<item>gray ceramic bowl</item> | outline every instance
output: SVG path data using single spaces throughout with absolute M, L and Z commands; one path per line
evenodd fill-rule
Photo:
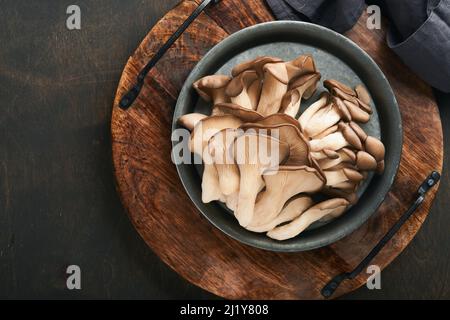
M 318 68 L 322 75 L 322 79 L 336 79 L 352 86 L 362 83 L 367 87 L 374 101 L 373 106 L 375 111 L 369 123 L 363 127 L 371 135 L 381 138 L 386 148 L 385 171 L 382 176 L 370 176 L 360 190 L 360 200 L 342 216 L 324 225 L 315 224 L 295 238 L 281 242 L 270 239 L 263 234 L 250 232 L 239 226 L 233 215 L 221 204 L 217 202 L 205 204 L 201 200 L 201 166 L 185 164 L 177 165 L 179 176 L 189 196 L 200 211 L 212 224 L 231 237 L 246 244 L 267 250 L 287 252 L 310 250 L 330 244 L 349 234 L 363 224 L 379 207 L 392 185 L 399 166 L 402 146 L 402 129 L 400 112 L 393 92 L 386 78 L 373 60 L 353 42 L 343 36 L 328 29 L 308 23 L 280 21 L 261 24 L 242 30 L 228 37 L 209 51 L 191 72 L 180 94 L 175 110 L 172 130 L 179 128 L 176 121 L 182 115 L 193 112 L 210 113 L 210 106 L 202 101 L 192 88 L 192 83 L 204 76 L 218 73 L 229 74 L 232 67 L 243 61 L 264 55 L 276 56 L 288 60 L 307 53 L 312 54 Z M 316 95 L 301 105 L 308 107 L 324 89 L 320 86 Z

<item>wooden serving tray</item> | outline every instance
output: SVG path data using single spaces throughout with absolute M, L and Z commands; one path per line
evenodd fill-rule
M 395 92 L 402 114 L 404 133 L 403 153 L 399 172 L 392 188 L 379 210 L 359 229 L 345 238 L 327 247 L 302 253 L 278 253 L 265 251 L 244 245 L 230 238 L 215 228 L 198 212 L 185 193 L 171 159 L 171 126 L 173 111 L 179 91 L 192 68 L 210 48 L 230 34 L 248 26 L 274 19 L 263 0 L 225 0 L 203 13 L 169 51 L 147 78 L 143 92 L 130 110 L 124 112 L 117 107 L 119 99 L 134 82 L 138 72 L 157 50 L 196 7 L 200 0 L 185 0 L 180 3 L 155 25 L 126 64 L 115 98 L 111 124 L 113 157 L 118 190 L 124 205 L 134 225 L 144 240 L 164 262 L 189 281 L 219 296 L 235 299 L 321 299 L 320 290 L 335 274 L 352 270 L 367 254 L 412 202 L 418 186 L 432 170 L 441 170 L 443 161 L 443 142 L 440 115 L 430 87 L 413 74 L 385 44 L 385 30 L 367 30 L 366 25 L 367 16 L 363 15 L 353 29 L 345 34 L 373 57 L 388 78 Z M 386 246 L 373 262 L 384 269 L 411 241 L 426 218 L 437 191 L 435 187 L 428 195 L 423 205 Z M 343 282 L 333 298 L 351 291 L 364 284 L 368 275 L 363 272 L 357 279 Z

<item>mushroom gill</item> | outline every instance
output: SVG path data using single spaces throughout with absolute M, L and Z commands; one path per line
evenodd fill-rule
M 288 224 L 280 226 L 271 230 L 267 234 L 270 238 L 278 240 L 286 240 L 292 238 L 296 236 L 302 232 L 309 226 L 316 221 L 321 219 L 330 215 L 336 216 L 342 214 L 346 210 L 349 205 L 348 200 L 341 198 L 335 198 L 320 203 L 313 206 L 307 210 L 297 218 Z
M 278 166 L 289 154 L 289 147 L 284 143 L 274 138 L 268 136 L 256 134 L 252 132 L 247 132 L 235 139 L 234 150 L 235 160 L 239 168 L 240 176 L 239 194 L 235 212 L 235 215 L 241 226 L 245 227 L 249 225 L 253 218 L 256 199 L 259 191 L 259 186 L 265 183 L 262 176 L 265 171 L 269 169 L 274 169 L 273 165 Z M 272 161 L 266 163 L 263 154 L 268 155 Z M 273 162 L 275 154 L 278 158 L 275 164 Z

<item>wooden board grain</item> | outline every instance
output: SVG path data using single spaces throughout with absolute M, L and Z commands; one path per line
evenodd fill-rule
M 367 16 L 363 15 L 355 26 L 347 35 L 374 58 L 388 78 L 395 92 L 402 114 L 404 129 L 403 154 L 399 172 L 392 189 L 383 204 L 367 223 L 349 236 L 327 247 L 312 251 L 292 254 L 268 252 L 243 245 L 221 233 L 202 217 L 188 198 L 178 178 L 175 167 L 170 160 L 170 126 L 176 98 L 184 80 L 192 68 L 210 48 L 230 34 L 244 27 L 273 19 L 263 0 L 244 2 L 237 0 L 223 1 L 200 16 L 152 71 L 140 96 L 131 110 L 123 111 L 117 107 L 119 98 L 133 82 L 138 71 L 147 60 L 194 9 L 198 1 L 186 0 L 175 7 L 151 30 L 126 65 L 118 87 L 111 123 L 113 156 L 118 191 L 133 223 L 144 240 L 163 261 L 189 281 L 224 298 L 275 299 L 320 299 L 320 289 L 332 276 L 351 269 L 361 260 L 407 208 L 418 185 L 431 170 L 441 170 L 443 159 L 442 131 L 439 113 L 430 88 L 407 69 L 384 43 L 384 31 L 368 31 L 365 25 Z M 423 205 L 388 244 L 373 262 L 384 269 L 410 242 L 426 218 L 437 189 L 431 191 Z M 351 291 L 364 284 L 368 274 L 361 274 L 357 279 L 344 282 L 336 293 L 335 297 Z

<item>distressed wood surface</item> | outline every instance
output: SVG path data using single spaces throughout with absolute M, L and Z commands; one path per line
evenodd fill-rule
M 177 175 L 175 167 L 170 160 L 170 132 L 173 110 L 179 90 L 192 68 L 210 48 L 230 34 L 244 27 L 274 19 L 262 0 L 249 1 L 227 0 L 210 9 L 196 21 L 169 51 L 147 78 L 143 91 L 132 109 L 125 112 L 117 107 L 118 99 L 133 82 L 138 71 L 157 49 L 173 32 L 197 5 L 195 1 L 188 0 L 180 3 L 155 25 L 129 60 L 122 74 L 114 104 L 111 124 L 113 157 L 117 186 L 123 203 L 134 225 L 144 240 L 164 262 L 189 281 L 213 293 L 226 298 L 275 299 L 320 299 L 320 289 L 330 278 L 338 273 L 351 270 L 368 252 L 406 209 L 411 202 L 418 185 L 431 170 L 442 170 L 443 142 L 439 113 L 430 88 L 408 70 L 384 43 L 384 31 L 368 31 L 365 26 L 366 16 L 362 16 L 358 23 L 347 35 L 374 58 L 388 78 L 395 92 L 402 114 L 404 129 L 403 155 L 398 175 L 391 191 L 377 213 L 365 224 L 349 236 L 327 247 L 312 251 L 294 254 L 272 253 L 245 246 L 221 233 L 202 217 L 188 198 Z M 373 262 L 384 268 L 408 245 L 425 220 L 436 192 L 437 188 L 431 191 L 423 205 Z M 334 297 L 350 292 L 365 283 L 367 275 L 363 274 L 357 278 L 343 283 Z

